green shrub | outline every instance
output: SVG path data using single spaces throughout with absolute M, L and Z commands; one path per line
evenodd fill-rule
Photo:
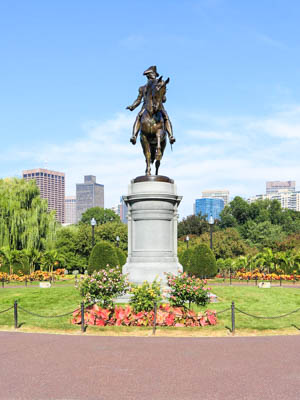
M 162 300 L 160 283 L 155 280 L 151 283 L 144 281 L 142 285 L 136 285 L 132 284 L 130 292 L 131 294 L 130 303 L 135 313 L 143 311 L 147 312 L 153 310 L 155 301 L 157 303 Z
M 188 248 L 188 249 L 181 251 L 178 254 L 179 261 L 182 266 L 184 271 L 187 271 L 190 265 L 191 255 L 192 257 L 193 250 L 192 248 Z
M 209 300 L 207 289 L 204 288 L 205 282 L 198 278 L 188 276 L 187 272 L 176 274 L 166 273 L 167 278 L 167 282 L 170 289 L 170 305 L 184 307 L 188 301 L 189 304 L 189 309 L 192 303 L 203 306 L 207 304 Z
M 107 264 L 110 267 L 115 267 L 119 264 L 119 260 L 115 250 L 115 247 L 107 242 L 102 241 L 102 242 L 97 243 L 94 247 L 92 251 L 89 259 L 88 272 L 91 275 L 94 271 L 98 271 L 103 269 L 107 269 Z
M 24 262 L 23 264 L 15 264 L 13 267 L 14 274 L 15 273 L 19 275 L 29 275 L 30 273 L 30 265 L 28 263 Z
M 10 274 L 10 268 L 8 264 L 4 264 L 4 263 L 0 265 L 0 273 L 5 273 Z
M 127 277 L 123 275 L 120 267 L 115 267 L 113 268 L 103 269 L 97 272 L 93 272 L 91 276 L 81 276 L 78 286 L 80 293 L 84 300 L 85 304 L 89 304 L 98 303 L 102 307 L 106 308 L 110 308 L 114 306 L 113 299 L 126 293 L 128 288 L 128 284 Z
M 126 256 L 124 252 L 124 251 L 117 247 L 115 249 L 117 257 L 118 257 L 119 264 L 118 265 L 122 268 L 125 263 L 126 263 Z
M 214 277 L 217 272 L 217 266 L 215 257 L 212 251 L 208 246 L 204 244 L 200 244 L 193 249 L 190 258 L 189 264 L 186 269 L 187 273 L 191 276 L 196 275 L 194 276 L 202 278 L 205 277 Z

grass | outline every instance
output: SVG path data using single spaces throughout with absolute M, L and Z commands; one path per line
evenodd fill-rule
M 203 308 L 195 307 L 196 310 L 212 309 L 218 312 L 231 306 L 233 300 L 237 308 L 252 314 L 263 316 L 273 316 L 283 314 L 300 308 L 300 289 L 294 288 L 282 288 L 260 289 L 256 287 L 214 286 L 211 291 L 218 296 L 219 302 Z M 31 288 L 22 288 L 0 289 L 0 311 L 13 305 L 14 300 L 18 300 L 18 304 L 25 309 L 43 315 L 57 315 L 72 311 L 79 306 L 81 299 L 78 291 L 72 286 L 63 286 L 49 289 Z M 236 335 L 271 334 L 286 334 L 298 332 L 293 325 L 300 327 L 300 311 L 290 316 L 273 320 L 264 320 L 252 318 L 236 312 Z M 27 314 L 19 309 L 19 316 L 20 331 L 37 331 L 67 333 L 79 333 L 81 328 L 70 323 L 71 316 L 50 319 L 40 318 Z M 218 316 L 218 325 L 201 328 L 169 328 L 165 327 L 157 329 L 157 336 L 218 336 L 227 335 L 229 331 L 226 327 L 231 327 L 231 313 L 228 311 Z M 127 327 L 88 327 L 87 334 L 114 335 L 132 335 L 149 336 L 153 328 Z M 13 309 L 6 313 L 0 314 L 0 330 L 13 330 L 14 324 Z

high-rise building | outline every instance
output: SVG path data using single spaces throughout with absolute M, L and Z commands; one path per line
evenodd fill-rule
M 65 199 L 65 224 L 75 224 L 76 222 L 76 196 L 66 196 Z
M 266 194 L 257 195 L 252 197 L 248 199 L 248 202 L 251 203 L 258 200 L 263 200 L 267 199 L 272 200 L 278 200 L 280 203 L 282 208 L 291 209 L 291 210 L 300 211 L 300 192 L 295 190 L 296 186 L 296 181 L 266 181 Z
M 65 198 L 65 173 L 39 168 L 38 169 L 24 170 L 22 173 L 23 179 L 28 180 L 34 179 L 36 183 L 39 188 L 41 197 L 48 200 L 48 210 L 56 210 L 56 218 L 59 222 L 64 223 L 65 221 L 65 206 L 64 202 Z
M 270 194 L 276 192 L 277 192 L 280 190 L 286 190 L 290 191 L 295 192 L 296 181 L 267 181 L 266 184 L 266 194 Z
M 290 209 L 296 211 L 300 211 L 300 192 L 298 191 L 291 191 L 286 189 L 282 189 L 275 192 L 261 195 L 257 195 L 252 197 L 248 199 L 248 202 L 251 203 L 258 200 L 263 200 L 267 199 L 272 200 L 276 200 L 280 202 L 282 208 Z
M 207 221 L 211 215 L 214 219 L 218 219 L 220 218 L 220 214 L 224 207 L 224 201 L 223 199 L 215 198 L 202 198 L 200 199 L 196 199 L 195 202 L 195 214 L 197 215 L 201 214 L 202 215 L 206 215 Z
M 104 185 L 96 183 L 96 177 L 92 175 L 84 176 L 84 183 L 76 184 L 76 219 L 77 223 L 81 218 L 81 215 L 88 209 L 94 207 L 99 207 L 104 208 Z
M 222 199 L 224 202 L 225 207 L 229 202 L 229 190 L 206 190 L 202 192 L 202 198 L 211 198 Z
M 128 223 L 127 215 L 128 213 L 128 208 L 122 196 L 120 199 L 120 203 L 119 207 L 120 209 L 120 213 L 119 213 L 121 221 L 126 224 Z

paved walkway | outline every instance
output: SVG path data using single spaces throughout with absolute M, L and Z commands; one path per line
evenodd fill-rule
M 0 332 L 0 399 L 7 400 L 51 400 L 75 400 L 79 399 L 96 400 L 231 400 L 300 400 L 300 336 L 233 338 L 154 338 L 98 337 L 16 333 Z

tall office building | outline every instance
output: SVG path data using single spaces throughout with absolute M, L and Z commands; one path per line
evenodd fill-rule
M 226 206 L 229 202 L 229 190 L 206 190 L 202 192 L 202 198 L 211 198 L 222 199 L 224 202 L 224 206 Z
M 76 222 L 76 196 L 66 196 L 65 199 L 65 224 L 75 224 Z
M 121 221 L 126 224 L 128 223 L 127 215 L 128 213 L 128 208 L 122 196 L 120 199 L 120 206 L 119 204 L 120 213 L 119 213 Z
M 65 198 L 65 173 L 39 168 L 38 169 L 26 170 L 22 171 L 23 179 L 28 180 L 34 179 L 36 183 L 40 190 L 40 196 L 43 198 L 48 200 L 48 210 L 56 210 L 56 218 L 59 222 L 64 223 L 65 221 L 65 206 L 64 202 Z
M 99 207 L 104 208 L 104 185 L 96 183 L 96 177 L 92 175 L 84 176 L 84 183 L 76 184 L 76 219 L 77 223 L 81 218 L 81 215 L 88 209 L 94 207 Z
M 200 199 L 196 199 L 195 202 L 195 214 L 197 215 L 201 214 L 202 215 L 206 215 L 206 216 L 207 221 L 211 215 L 214 219 L 220 219 L 220 214 L 224 207 L 224 200 L 219 198 L 202 198 Z
M 266 184 L 266 194 L 270 194 L 276 192 L 277 192 L 280 190 L 287 190 L 293 192 L 295 192 L 296 181 L 267 181 Z
M 248 199 L 249 204 L 258 200 L 263 200 L 267 199 L 272 200 L 276 200 L 280 202 L 282 208 L 290 209 L 296 211 L 300 211 L 300 192 L 298 191 L 291 191 L 287 189 L 281 189 L 277 191 L 272 193 L 271 193 L 259 195 L 254 196 Z

